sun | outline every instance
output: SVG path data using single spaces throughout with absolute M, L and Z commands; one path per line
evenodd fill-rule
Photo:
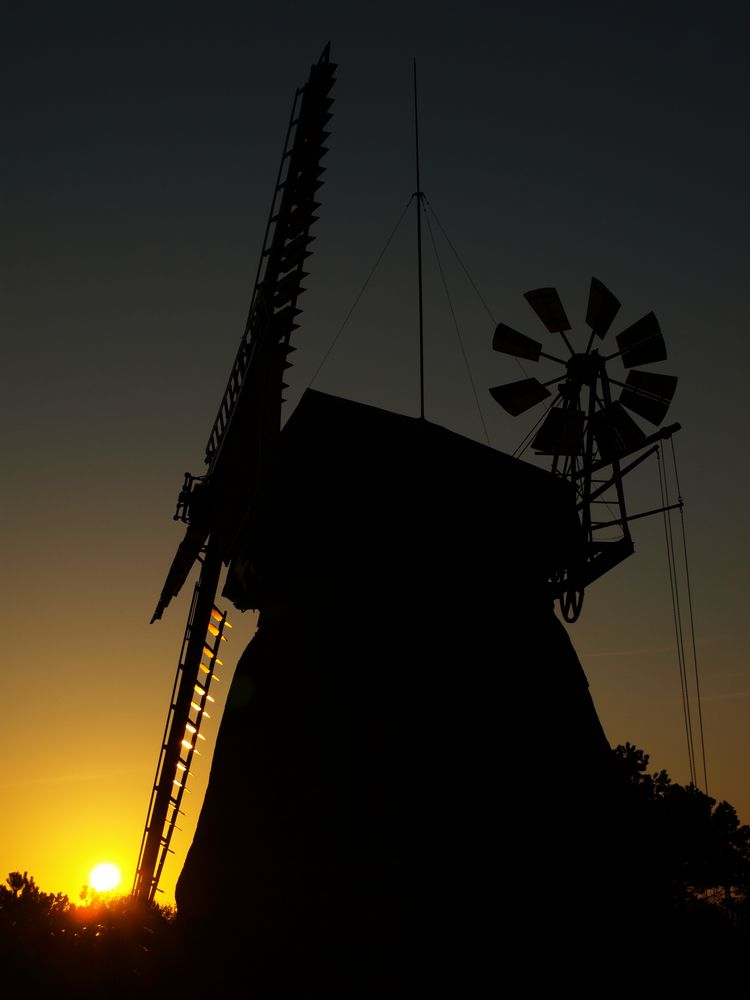
M 96 865 L 91 871 L 89 878 L 90 884 L 93 889 L 98 892 L 106 892 L 115 888 L 120 884 L 121 878 L 121 874 L 119 869 L 115 864 L 104 862 Z

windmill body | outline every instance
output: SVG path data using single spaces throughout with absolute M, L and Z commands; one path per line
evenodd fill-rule
M 557 963 L 585 947 L 614 962 L 629 923 L 637 917 L 652 933 L 662 933 L 663 904 L 636 814 L 629 812 L 582 668 L 554 608 L 547 580 L 583 546 L 573 490 L 557 477 L 430 423 L 308 390 L 281 433 L 278 461 L 256 521 L 229 568 L 224 594 L 238 606 L 259 609 L 259 629 L 238 664 L 224 712 L 201 817 L 177 887 L 178 922 L 192 953 L 209 934 L 225 968 L 258 990 L 302 990 L 324 984 L 339 995 L 380 996 L 397 980 L 406 992 L 427 988 L 477 991 L 498 978 L 498 960 L 539 943 Z M 591 909 L 571 925 L 568 893 L 590 898 Z M 562 878 L 568 888 L 550 899 L 549 887 Z M 501 936 L 501 913 L 514 919 Z M 538 925 L 542 898 L 546 924 Z
M 236 668 L 219 731 L 206 796 L 176 894 L 184 961 L 210 947 L 212 961 L 186 973 L 185 985 L 213 987 L 238 983 L 262 996 L 308 993 L 363 997 L 411 995 L 433 989 L 468 996 L 501 984 L 507 965 L 519 973 L 519 956 L 534 945 L 550 966 L 536 981 L 551 984 L 565 966 L 567 979 L 594 987 L 606 966 L 619 962 L 634 920 L 644 935 L 668 933 L 667 901 L 651 839 L 619 779 L 579 661 L 553 606 L 561 587 L 593 554 L 575 479 L 531 466 L 429 422 L 309 390 L 280 431 L 281 380 L 297 309 L 283 313 L 308 251 L 282 215 L 281 246 L 267 258 L 292 262 L 262 281 L 208 448 L 208 476 L 186 479 L 177 512 L 188 524 L 154 617 L 159 618 L 197 558 L 203 564 L 185 644 L 216 651 L 205 643 L 222 565 L 227 567 L 222 596 L 240 610 L 258 610 L 258 629 Z M 138 892 L 152 894 L 178 797 L 167 789 L 168 767 L 154 782 L 167 805 L 150 813 Z M 304 206 L 308 231 L 320 155 L 301 157 L 291 218 Z M 587 351 L 568 362 L 567 373 L 582 384 L 596 383 L 601 370 L 597 355 Z M 494 394 L 511 410 L 546 397 L 529 382 Z M 498 328 L 498 349 L 541 355 L 525 335 Z M 316 128 L 333 75 L 325 50 L 323 99 L 318 94 Z M 570 894 L 576 892 L 592 903 L 570 921 Z M 186 656 L 181 658 L 181 687 L 195 691 Z M 643 971 L 632 961 L 628 971 L 635 983 Z

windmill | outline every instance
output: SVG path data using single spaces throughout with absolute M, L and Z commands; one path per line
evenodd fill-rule
M 592 501 L 596 462 L 613 459 L 619 484 L 626 449 L 607 454 L 601 431 L 584 467 L 578 447 L 554 445 L 555 475 L 430 422 L 308 389 L 280 432 L 281 390 L 316 203 L 334 70 L 327 47 L 295 103 L 246 331 L 208 444 L 206 476 L 186 476 L 176 516 L 188 524 L 153 618 L 159 618 L 197 560 L 201 563 L 136 878 L 136 895 L 153 899 L 181 800 L 180 769 L 189 767 L 207 685 L 226 625 L 226 614 L 214 605 L 222 565 L 228 566 L 222 594 L 240 610 L 259 609 L 259 629 L 239 660 L 221 725 L 202 813 L 177 885 L 177 922 L 186 988 L 238 989 L 260 996 L 310 995 L 381 997 L 403 987 L 404 996 L 440 989 L 454 995 L 479 994 L 498 973 L 497 934 L 486 914 L 502 898 L 512 901 L 508 953 L 512 960 L 539 931 L 536 898 L 557 876 L 560 855 L 575 874 L 575 890 L 597 901 L 573 927 L 565 893 L 544 937 L 545 954 L 555 971 L 585 939 L 591 953 L 611 962 L 645 907 L 646 933 L 659 934 L 664 911 L 639 867 L 643 840 L 625 812 L 608 747 L 579 660 L 548 598 L 578 592 L 605 567 L 581 514 L 578 472 L 585 468 Z M 603 378 L 593 350 L 577 355 L 570 349 L 571 402 L 592 389 L 591 426 Z M 498 336 L 498 349 L 537 361 L 543 354 L 531 339 L 512 331 Z M 536 783 L 563 747 L 582 777 L 572 784 L 562 768 L 552 766 L 541 801 Z M 518 413 L 548 397 L 540 382 L 516 394 Z M 549 816 L 565 816 L 550 850 Z M 211 947 L 213 968 L 188 961 Z
M 538 455 L 550 458 L 552 472 L 574 486 L 585 544 L 581 560 L 554 577 L 552 584 L 565 621 L 573 622 L 580 616 L 585 588 L 634 552 L 629 521 L 678 507 L 680 503 L 632 515 L 627 514 L 623 478 L 658 450 L 658 442 L 670 438 L 681 426 L 674 423 L 648 435 L 629 413 L 633 413 L 656 427 L 665 419 L 678 382 L 676 376 L 640 368 L 666 360 L 666 345 L 657 319 L 652 311 L 616 335 L 617 350 L 610 354 L 601 354 L 598 345 L 606 337 L 622 304 L 598 278 L 591 279 L 585 322 L 589 329 L 584 350 L 576 350 L 568 335 L 572 327 L 556 288 L 546 287 L 525 292 L 525 298 L 548 332 L 558 336 L 568 353 L 567 359 L 542 349 L 544 344 L 500 322 L 493 336 L 493 350 L 534 363 L 544 359 L 563 367 L 563 372 L 543 382 L 533 376 L 489 389 L 496 402 L 507 412 L 516 417 L 551 399 L 541 420 L 535 425 L 530 446 Z M 607 365 L 617 359 L 628 373 L 625 381 L 610 374 Z M 595 513 L 599 505 L 606 505 L 612 515 L 604 519 Z M 619 529 L 619 537 L 605 539 L 600 533 L 612 528 Z
M 222 568 L 231 561 L 239 537 L 273 462 L 281 421 L 283 373 L 289 367 L 290 339 L 300 312 L 297 301 L 304 291 L 305 262 L 311 253 L 311 228 L 316 220 L 317 196 L 325 169 L 321 163 L 326 151 L 335 65 L 331 61 L 329 44 L 311 68 L 307 82 L 295 94 L 246 325 L 206 448 L 206 472 L 196 476 L 186 473 L 174 518 L 187 525 L 164 584 L 152 621 L 159 620 L 170 602 L 179 593 L 196 562 L 201 566 L 191 603 L 139 856 L 133 892 L 138 899 L 153 900 L 169 848 L 207 705 L 212 698 L 210 689 L 228 617 L 215 604 Z

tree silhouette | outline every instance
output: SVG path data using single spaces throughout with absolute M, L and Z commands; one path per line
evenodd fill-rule
M 747 950 L 750 943 L 750 826 L 741 824 L 734 807 L 725 801 L 718 802 L 691 783 L 685 786 L 672 781 L 666 771 L 648 773 L 649 755 L 629 742 L 614 748 L 615 757 L 636 800 L 650 815 L 661 833 L 670 874 L 675 911 L 680 929 L 684 962 L 689 965 L 694 994 L 710 997 L 746 996 L 744 982 Z
M 163 971 L 170 965 L 172 912 L 168 907 L 139 903 L 125 896 L 107 898 L 87 890 L 81 894 L 85 905 L 73 905 L 63 893 L 52 894 L 43 892 L 27 872 L 11 872 L 6 879 L 7 886 L 0 886 L 0 965 L 3 989 L 10 996 L 39 996 L 54 995 L 113 998 L 156 995 L 163 984 Z
M 671 861 L 671 873 L 676 905 L 683 907 L 690 901 L 708 899 L 729 909 L 734 909 L 734 903 L 746 900 L 750 891 L 750 826 L 741 824 L 734 808 L 727 801 L 718 802 L 691 783 L 685 786 L 673 782 L 665 770 L 648 774 L 649 755 L 629 743 L 615 747 L 614 752 L 621 768 L 638 798 L 649 806 L 665 836 Z
M 104 896 L 84 887 L 81 905 L 72 904 L 65 895 L 44 893 L 28 873 L 14 871 L 0 887 L 0 966 L 4 996 L 74 996 L 88 998 L 162 997 L 178 982 L 189 985 L 190 971 L 180 966 L 185 957 L 176 945 L 173 909 L 139 902 L 128 896 Z M 649 754 L 629 743 L 614 748 L 614 758 L 636 807 L 648 816 L 662 835 L 680 930 L 678 952 L 662 950 L 662 941 L 641 942 L 641 947 L 654 947 L 660 961 L 688 968 L 686 995 L 731 1000 L 746 995 L 745 970 L 750 935 L 750 826 L 741 824 L 733 807 L 727 801 L 717 802 L 692 784 L 684 786 L 672 781 L 666 771 L 649 772 Z M 539 899 L 539 913 L 553 912 L 553 886 L 548 900 Z

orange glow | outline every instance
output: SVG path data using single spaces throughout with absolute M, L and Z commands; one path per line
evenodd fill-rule
M 96 753 L 91 754 L 91 743 L 79 733 L 67 736 L 58 746 L 54 775 L 49 771 L 48 744 L 34 737 L 37 724 L 49 732 L 56 723 L 47 721 L 44 711 L 54 709 L 42 695 L 32 714 L 8 713 L 7 723 L 21 727 L 13 740 L 0 788 L 3 828 L 0 834 L 1 885 L 9 872 L 27 870 L 44 892 L 62 892 L 76 905 L 84 884 L 95 893 L 90 877 L 92 866 L 105 861 L 118 865 L 123 879 L 112 895 L 128 892 L 133 883 L 157 756 L 162 744 L 171 683 L 175 672 L 184 622 L 180 623 L 165 652 L 151 648 L 158 636 L 147 632 L 136 688 L 157 719 L 146 732 L 139 728 L 128 746 L 128 762 L 143 776 L 111 781 L 111 775 L 123 767 L 120 717 L 115 713 L 120 695 L 113 678 L 127 676 L 133 665 L 127 658 L 129 645 L 114 643 L 109 616 L 96 614 L 87 623 L 87 643 L 95 640 L 88 655 L 113 664 L 112 674 L 87 669 L 94 660 L 83 659 L 80 643 L 71 636 L 62 655 L 54 648 L 51 629 L 30 631 L 23 640 L 33 646 L 38 664 L 63 663 L 66 675 L 84 663 L 91 686 L 86 689 L 96 707 L 88 721 L 96 730 Z M 185 767 L 165 769 L 158 780 L 173 797 L 182 796 L 182 815 L 176 820 L 185 832 L 175 837 L 159 883 L 159 901 L 173 904 L 174 885 L 192 840 L 208 778 L 215 738 L 207 727 L 219 723 L 234 664 L 231 654 L 221 670 L 223 684 L 212 688 L 205 673 L 194 678 L 192 700 L 205 706 L 213 717 L 205 726 L 207 741 L 181 737 L 173 741 Z M 59 686 L 50 702 L 68 719 L 80 714 L 77 686 Z M 243 648 L 256 623 L 245 615 L 230 636 Z M 129 589 L 136 591 L 136 608 L 143 582 L 135 571 Z M 64 620 L 70 624 L 81 619 L 77 607 Z M 12 641 L 11 653 L 19 663 L 25 657 L 16 648 Z M 24 700 L 9 683 L 15 699 L 19 704 Z M 154 577 L 164 570 L 157 560 Z M 31 673 L 18 672 L 30 684 Z M 191 722 L 196 720 L 195 710 L 190 709 Z M 187 782 L 185 794 L 178 785 Z M 10 633 L 20 639 L 21 631 Z
M 212 624 L 208 624 L 208 629 L 209 633 L 214 636 L 220 636 L 221 641 L 227 641 L 227 637 L 224 635 L 219 633 L 219 629 Z

